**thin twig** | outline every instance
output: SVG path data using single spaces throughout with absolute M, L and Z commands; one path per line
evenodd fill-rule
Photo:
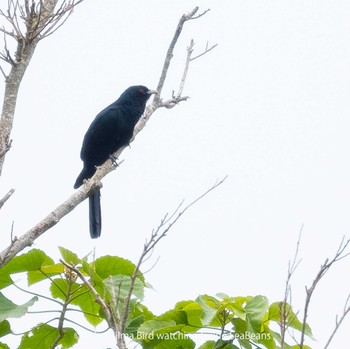
M 325 346 L 324 345 L 324 349 L 326 349 L 328 348 L 336 333 L 337 332 L 346 316 L 350 313 L 350 294 L 349 294 L 344 305 L 343 313 L 339 320 L 338 319 L 338 315 L 336 318 L 336 323 L 335 327 L 330 336 Z
M 208 47 L 208 42 L 206 48 L 203 52 L 192 58 L 191 59 L 190 61 L 193 61 L 204 55 L 212 50 L 218 46 L 218 44 L 215 44 L 210 47 Z
M 320 269 L 315 278 L 313 282 L 309 288 L 306 287 L 306 297 L 304 309 L 304 313 L 302 327 L 300 343 L 300 349 L 304 348 L 303 347 L 305 337 L 305 333 L 307 322 L 308 311 L 312 295 L 318 283 L 331 267 L 335 263 L 348 256 L 349 256 L 350 252 L 344 254 L 344 252 L 347 248 L 350 243 L 350 238 L 346 242 L 344 237 L 343 237 L 337 251 L 336 252 L 334 257 L 329 262 L 329 259 L 326 259 L 323 265 L 321 265 Z
M 290 307 L 287 307 L 288 303 L 290 306 L 292 302 L 292 298 L 290 281 L 301 260 L 298 256 L 299 256 L 299 250 L 303 226 L 302 226 L 299 232 L 299 236 L 297 242 L 293 260 L 288 262 L 288 270 L 285 288 L 285 292 L 283 302 L 280 303 L 280 318 L 281 340 L 281 348 L 283 349 L 284 347 L 286 333 L 288 329 L 289 325 L 293 320 L 293 319 L 287 324 L 287 320 L 290 313 Z
M 158 95 L 154 98 L 155 102 L 159 102 L 161 93 L 163 88 L 168 71 L 173 54 L 174 49 L 180 35 L 182 31 L 184 23 L 189 20 L 193 18 L 198 11 L 199 7 L 195 7 L 192 11 L 187 14 L 188 15 L 185 14 L 181 17 L 179 21 L 173 38 L 169 46 L 163 66 L 163 67 L 157 88 L 159 95 Z
M 191 39 L 190 43 L 187 49 L 187 57 L 183 74 L 180 84 L 179 89 L 177 95 L 178 98 L 181 97 L 186 79 L 190 63 L 194 45 L 194 41 L 195 40 Z
M 223 183 L 227 179 L 227 175 L 224 178 L 218 181 L 202 194 L 195 199 L 186 206 L 180 211 L 181 206 L 184 201 L 176 208 L 175 212 L 179 212 L 176 214 L 173 213 L 170 217 L 174 217 L 170 222 L 167 218 L 168 214 L 165 215 L 157 229 L 152 231 L 150 240 L 144 244 L 144 247 L 140 258 L 136 266 L 131 279 L 131 283 L 129 291 L 125 301 L 122 320 L 120 326 L 123 335 L 128 320 L 130 303 L 131 298 L 134 287 L 140 268 L 146 257 L 155 247 L 160 240 L 166 236 L 166 235 L 172 227 L 180 218 L 185 212 L 203 198 Z

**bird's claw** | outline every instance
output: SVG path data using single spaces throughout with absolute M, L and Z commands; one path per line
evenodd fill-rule
M 118 166 L 117 160 L 119 159 L 112 154 L 109 156 L 109 158 L 112 162 L 112 165 L 116 167 Z

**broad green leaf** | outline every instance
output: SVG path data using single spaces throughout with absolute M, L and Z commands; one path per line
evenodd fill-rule
M 198 327 L 202 327 L 202 316 L 203 312 L 202 307 L 199 303 L 193 301 L 184 307 L 183 308 L 182 310 L 186 312 L 187 316 L 188 324 L 192 326 Z
M 141 315 L 137 317 L 132 319 L 129 323 L 125 331 L 128 336 L 132 337 L 136 337 L 138 332 L 139 327 L 145 322 L 144 318 L 145 317 Z
M 7 344 L 3 343 L 0 342 L 0 349 L 10 349 L 10 348 Z
M 56 279 L 51 283 L 50 290 L 51 294 L 54 298 L 63 300 L 64 302 L 69 298 L 69 294 L 70 294 L 82 286 L 79 284 L 71 284 L 68 280 L 64 279 Z
M 28 273 L 28 285 L 32 285 L 43 280 L 49 279 L 47 278 L 50 277 L 61 274 L 64 272 L 64 265 L 62 264 L 52 264 L 54 265 L 41 266 L 40 270 L 36 270 L 30 271 Z
M 231 340 L 227 340 L 219 339 L 219 340 L 215 342 L 214 347 L 213 345 L 212 349 L 240 349 L 237 346 L 233 345 Z
M 10 262 L 0 269 L 0 289 L 12 284 L 12 280 L 10 276 L 11 274 L 36 270 L 40 270 L 43 265 L 53 265 L 53 260 L 49 257 L 42 251 L 37 249 L 33 249 L 28 252 L 24 254 L 14 257 Z
M 148 308 L 140 303 L 132 300 L 131 304 L 130 305 L 130 311 L 128 319 L 127 327 L 125 331 L 127 335 L 133 336 L 137 336 L 137 331 L 141 324 L 149 320 L 154 319 L 154 313 L 150 312 Z
M 64 248 L 65 247 L 58 246 L 61 255 L 64 261 L 69 264 L 75 266 L 82 263 L 81 259 L 78 258 L 77 254 L 74 253 L 69 250 Z
M 140 303 L 136 303 L 134 307 L 131 309 L 130 316 L 131 318 L 135 318 L 141 315 L 144 317 L 145 321 L 147 321 L 153 319 L 155 316 L 146 306 Z
M 131 287 L 132 283 L 131 277 L 124 275 L 112 275 L 103 281 L 106 287 L 117 304 L 119 300 L 120 301 L 124 302 L 128 295 Z M 143 300 L 144 296 L 144 284 L 140 279 L 136 278 L 133 287 L 132 294 L 140 300 Z
M 87 321 L 91 324 L 95 326 L 102 322 L 103 320 L 100 316 L 100 307 L 91 293 L 84 285 L 76 283 L 72 284 L 68 281 L 63 279 L 57 279 L 51 284 L 50 288 L 51 294 L 54 298 L 63 300 L 65 302 L 67 301 L 71 304 L 77 305 L 82 310 Z
M 244 309 L 245 309 L 246 313 L 246 318 L 248 330 L 256 333 L 260 333 L 261 331 L 262 319 L 266 313 L 268 308 L 268 301 L 266 297 L 262 296 L 257 296 L 252 298 L 251 298 L 247 303 Z
M 268 315 L 269 313 L 269 319 L 278 323 L 281 323 L 281 318 L 285 313 L 285 322 L 287 326 L 295 329 L 301 331 L 303 330 L 303 325 L 301 321 L 300 322 L 297 316 L 293 311 L 291 307 L 288 303 L 279 302 L 275 302 L 270 305 Z M 307 323 L 305 326 L 305 334 L 311 338 L 313 338 L 312 332 L 310 327 Z
M 245 321 L 240 318 L 234 318 L 230 321 L 233 323 L 234 327 L 235 337 L 239 342 L 242 347 L 246 349 L 251 349 L 252 347 L 250 343 L 249 344 L 249 339 L 246 339 L 246 333 L 249 333 L 247 328 L 247 324 L 246 321 Z
M 189 338 L 181 338 L 184 336 L 180 334 L 178 335 L 179 339 L 175 339 L 177 338 L 176 334 L 170 334 L 167 336 L 163 336 L 165 337 L 161 340 L 158 339 L 156 342 L 158 344 L 156 344 L 152 342 L 152 347 L 155 349 L 194 349 L 195 347 L 195 343 Z
M 64 335 L 62 339 L 59 342 L 60 345 L 62 345 L 62 348 L 70 348 L 72 347 L 78 342 L 79 338 L 79 334 L 72 328 L 63 328 Z
M 176 325 L 177 325 L 176 330 L 181 329 L 181 332 L 186 333 L 192 333 L 196 332 L 199 328 L 197 326 L 193 326 L 189 323 L 187 314 L 184 310 L 176 308 L 166 312 L 155 318 L 155 320 L 159 320 L 164 321 L 171 320 L 175 321 Z M 174 331 L 175 327 L 171 329 Z M 193 303 L 193 301 L 190 302 Z
M 96 326 L 101 323 L 103 319 L 100 315 L 100 311 L 101 309 L 99 304 L 95 300 L 95 298 L 91 292 L 87 289 L 85 285 L 76 289 L 71 295 L 70 299 L 70 303 L 80 307 L 83 312 L 86 319 L 91 325 Z
M 2 337 L 6 335 L 11 333 L 10 323 L 6 320 L 0 322 L 0 337 Z
M 141 346 L 145 349 L 195 349 L 195 343 L 188 337 L 181 333 L 167 333 L 155 338 L 147 342 L 144 341 Z
M 56 328 L 46 324 L 40 324 L 33 328 L 30 332 L 23 335 L 19 348 L 20 349 L 26 349 L 30 348 L 41 349 L 46 349 L 51 347 L 51 346 L 59 336 L 59 330 Z M 57 343 L 63 348 L 69 348 L 76 344 L 79 338 L 77 334 L 74 329 L 70 328 L 63 328 L 64 335 L 62 339 Z
M 207 341 L 201 345 L 198 349 L 213 349 L 214 345 L 215 345 L 215 341 L 211 340 L 210 340 L 208 341 Z
M 199 299 L 203 300 L 206 304 L 212 308 L 217 310 L 221 308 L 222 304 L 223 303 L 214 297 L 206 294 L 202 295 L 201 294 L 198 298 L 197 296 L 196 302 Z
M 175 321 L 176 324 L 188 324 L 187 316 L 186 312 L 180 309 L 175 309 L 177 308 L 170 310 L 162 314 L 155 318 L 158 320 L 166 321 L 170 320 Z
M 216 317 L 217 313 L 218 305 L 202 296 L 198 296 L 200 297 L 197 297 L 196 302 L 199 303 L 202 309 L 202 313 L 201 320 L 202 326 L 206 326 L 213 325 L 212 322 L 215 317 Z M 211 304 L 212 305 L 217 307 L 217 309 L 214 309 L 206 303 L 210 302 Z
M 17 318 L 21 317 L 27 313 L 29 307 L 33 305 L 38 299 L 38 297 L 34 297 L 29 301 L 22 305 L 17 305 L 8 299 L 1 293 L 0 294 L 0 322 L 8 318 Z
M 224 293 L 219 292 L 221 293 L 217 293 L 216 296 L 221 299 L 223 300 L 227 300 L 231 298 L 226 294 Z
M 232 297 L 223 301 L 224 306 L 229 310 L 239 317 L 244 320 L 246 319 L 246 313 L 244 307 L 248 301 L 253 297 L 249 296 L 246 296 L 248 297 Z
M 277 332 L 270 330 L 270 333 L 273 338 L 276 344 L 276 342 L 281 345 L 281 334 Z M 282 349 L 292 349 L 292 346 L 288 345 L 284 340 L 284 348 Z M 274 346 L 276 347 L 272 347 L 275 348 L 279 348 L 278 346 Z M 299 347 L 298 345 L 298 349 L 300 349 Z
M 103 280 L 107 278 L 112 275 L 123 275 L 132 276 L 136 267 L 133 263 L 128 260 L 124 259 L 120 257 L 112 256 L 104 256 L 99 258 L 93 263 L 95 271 L 99 276 Z M 144 278 L 141 272 L 138 273 L 138 277 L 144 284 Z
M 151 321 L 144 322 L 139 328 L 138 332 L 141 337 L 142 335 L 142 339 L 144 340 L 148 338 L 153 339 L 154 337 L 154 333 L 162 329 L 176 326 L 176 322 L 171 320 L 167 321 L 155 320 L 149 320 Z
M 86 273 L 84 274 L 91 276 L 89 277 L 93 277 L 94 273 L 93 263 L 88 263 L 86 260 L 82 260 L 82 272 Z
M 251 337 L 255 343 L 263 344 L 266 348 L 271 349 L 275 349 L 277 348 L 272 331 L 269 329 L 268 325 L 268 321 L 264 322 L 263 320 L 263 328 L 260 334 L 258 332 L 255 337 Z M 284 345 L 284 349 L 288 349 L 288 347 L 285 342 Z

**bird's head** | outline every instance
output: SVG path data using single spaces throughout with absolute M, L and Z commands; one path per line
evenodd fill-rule
M 130 101 L 137 101 L 140 103 L 145 104 L 152 94 L 158 94 L 158 91 L 149 89 L 145 86 L 141 85 L 135 85 L 137 86 L 132 86 L 125 90 L 119 99 L 122 99 Z

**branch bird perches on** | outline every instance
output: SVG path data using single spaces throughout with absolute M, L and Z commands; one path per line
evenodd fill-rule
M 63 217 L 69 213 L 78 205 L 98 189 L 102 187 L 100 180 L 115 168 L 109 159 L 103 165 L 98 168 L 94 176 L 88 181 L 77 191 L 52 211 L 43 219 L 25 233 L 18 238 L 14 237 L 9 246 L 4 249 L 0 254 L 0 267 L 4 265 L 25 248 L 31 246 L 36 239 L 59 222 Z M 160 96 L 166 79 L 173 54 L 175 46 L 182 31 L 184 24 L 188 21 L 200 18 L 208 12 L 208 10 L 197 15 L 199 8 L 197 7 L 190 12 L 181 17 L 178 24 L 173 38 L 168 49 L 157 88 L 159 94 L 147 108 L 145 112 L 137 124 L 134 130 L 132 141 L 136 136 L 145 126 L 148 120 L 157 109 L 178 103 L 189 98 L 181 97 L 181 93 L 174 98 L 163 101 Z M 16 99 L 12 103 L 11 109 L 8 116 L 11 120 L 10 124 L 12 129 L 12 122 Z M 117 158 L 121 154 L 124 149 L 123 147 L 116 153 L 112 155 Z M 13 92 L 17 96 L 19 86 L 19 82 L 17 88 Z M 187 76 L 187 71 L 184 78 L 184 74 L 182 79 L 185 80 Z M 2 140 L 3 144 L 8 144 L 6 140 Z M 31 55 L 34 53 L 35 45 L 32 50 Z M 180 85 L 183 90 L 184 81 Z M 2 163 L 0 163 L 0 172 L 1 174 Z M 75 6 L 82 1 L 76 1 Z M 26 68 L 29 62 L 29 59 L 25 67 Z M 23 77 L 24 71 L 20 77 Z M 8 132 L 8 140 L 10 133 Z M 206 53 L 211 50 L 206 50 Z M 67 2 L 72 3 L 73 1 Z

